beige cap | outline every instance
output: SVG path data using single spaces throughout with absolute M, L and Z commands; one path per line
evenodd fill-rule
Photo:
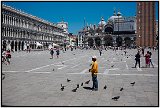
M 95 56 L 93 56 L 91 57 L 96 59 L 98 57 Z

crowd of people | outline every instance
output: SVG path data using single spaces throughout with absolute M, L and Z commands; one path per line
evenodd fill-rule
M 139 64 L 139 68 L 141 68 L 140 65 L 140 59 L 141 57 L 145 57 L 145 66 L 146 68 L 150 67 L 151 64 L 154 69 L 154 64 L 153 66 L 151 55 L 152 57 L 152 52 L 151 51 L 147 51 L 146 55 L 145 53 L 144 55 L 145 50 L 144 52 L 145 49 L 143 48 L 139 48 L 137 54 L 135 55 L 135 59 L 136 63 L 135 64 L 135 69 L 138 63 Z M 140 52 L 141 52 L 141 53 L 140 54 Z
M 10 63 L 11 57 L 11 52 L 8 48 L 8 50 L 2 50 L 2 63 L 6 64 L 7 65 L 11 64 Z

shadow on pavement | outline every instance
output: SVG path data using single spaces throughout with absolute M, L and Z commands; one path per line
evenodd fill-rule
M 90 87 L 82 87 L 87 90 L 92 90 L 92 88 Z

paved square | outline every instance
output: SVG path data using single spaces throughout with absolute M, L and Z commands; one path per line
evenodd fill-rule
M 34 51 L 30 53 L 22 52 L 16 52 L 12 54 L 11 64 L 9 65 L 2 64 L 2 71 L 5 75 L 5 79 L 2 82 L 2 105 L 15 106 L 158 106 L 158 51 L 152 51 L 152 60 L 154 64 L 155 68 L 132 68 L 135 62 L 134 57 L 138 50 L 131 49 L 133 50 L 127 49 L 127 56 L 124 55 L 124 51 L 103 50 L 102 55 L 100 57 L 98 50 L 82 50 L 78 49 L 73 51 L 68 50 L 65 53 L 61 52 L 58 59 L 54 55 L 54 59 L 50 59 L 50 55 L 49 51 Z M 99 91 L 93 91 L 86 88 L 92 87 L 91 75 L 88 71 L 89 67 L 90 69 L 91 56 L 96 55 L 98 60 L 99 66 L 98 80 L 99 86 Z M 76 92 L 71 92 L 77 85 L 83 83 L 88 80 L 91 80 L 89 84 L 84 84 L 78 88 Z M 144 57 L 141 57 L 141 66 L 145 66 L 145 61 Z M 121 96 L 116 102 L 112 98 L 116 96 Z M 65 86 L 63 91 L 61 91 L 61 84 Z M 107 84 L 107 90 L 102 88 Z M 135 82 L 134 87 L 129 83 Z M 70 82 L 67 82 L 67 78 L 71 80 Z M 120 91 L 123 86 L 124 90 Z

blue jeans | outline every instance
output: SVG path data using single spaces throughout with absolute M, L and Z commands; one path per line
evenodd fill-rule
M 98 84 L 97 75 L 92 74 L 93 87 L 91 88 L 95 89 L 94 88 L 98 89 Z

